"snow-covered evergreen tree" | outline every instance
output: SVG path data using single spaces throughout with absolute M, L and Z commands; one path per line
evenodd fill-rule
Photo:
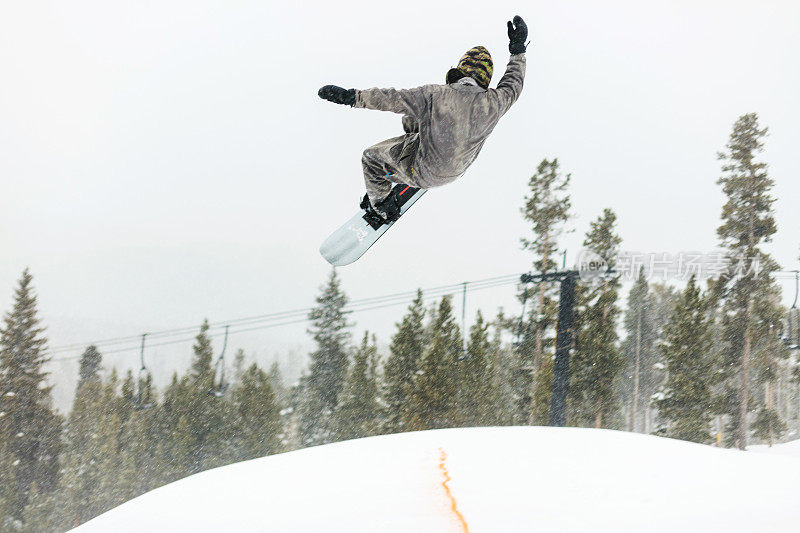
M 247 460 L 279 452 L 281 448 L 281 436 L 282 432 L 280 410 L 269 375 L 253 363 L 243 374 L 240 385 L 236 387 L 233 393 L 233 403 L 235 416 L 233 445 L 237 451 L 236 460 Z
M 208 322 L 204 320 L 193 346 L 193 355 L 188 374 L 180 378 L 176 374 L 165 392 L 163 404 L 158 409 L 159 424 L 153 429 L 163 445 L 165 482 L 208 469 L 225 464 L 231 460 L 225 452 L 234 417 L 230 413 L 230 402 L 212 393 L 214 381 L 213 356 Z
M 276 402 L 281 408 L 289 403 L 289 392 L 284 382 L 279 362 L 274 360 L 270 367 L 268 373 L 268 378 L 274 392 Z
M 122 480 L 122 493 L 132 498 L 151 490 L 163 484 L 164 457 L 162 452 L 163 444 L 158 438 L 158 429 L 159 425 L 158 410 L 154 409 L 134 410 L 123 424 L 119 439 L 120 443 L 120 476 Z
M 591 285 L 578 283 L 576 289 L 575 341 L 570 364 L 570 386 L 568 404 L 568 422 L 573 425 L 589 425 L 599 428 L 615 425 L 614 417 L 619 414 L 618 383 L 622 376 L 625 362 L 619 349 L 617 327 L 619 311 L 617 303 L 620 282 L 618 278 L 605 278 Z M 585 247 L 602 257 L 610 268 L 614 268 L 621 240 L 616 233 L 616 216 L 611 209 L 605 209 L 600 217 L 593 223 L 583 243 Z
M 456 408 L 458 425 L 463 427 L 484 426 L 493 425 L 499 422 L 498 411 L 498 396 L 494 378 L 494 356 L 489 336 L 489 324 L 484 321 L 482 313 L 478 311 L 475 322 L 471 327 L 466 352 L 458 367 L 459 386 L 457 396 Z
M 692 275 L 686 288 L 677 300 L 660 346 L 665 358 L 668 374 L 661 396 L 657 402 L 660 418 L 666 422 L 664 432 L 669 437 L 701 443 L 709 442 L 711 438 L 711 422 L 713 415 L 714 401 L 711 387 L 714 379 L 714 363 L 711 351 L 712 342 L 711 316 L 708 312 L 708 305 Z
M 116 449 L 101 441 L 103 425 L 108 423 L 107 418 L 113 410 L 109 396 L 109 388 L 98 381 L 88 381 L 77 392 L 65 431 L 67 444 L 63 460 L 63 478 L 60 488 L 64 502 L 62 511 L 70 514 L 70 521 L 79 524 L 84 522 L 106 510 L 105 497 L 101 492 L 104 477 L 116 475 L 116 472 L 104 472 L 101 467 L 105 462 L 102 454 Z M 115 436 L 113 445 L 117 445 Z
M 786 432 L 787 426 L 776 405 L 777 389 L 778 382 L 785 363 L 790 358 L 790 351 L 781 340 L 775 328 L 770 328 L 756 345 L 753 351 L 753 363 L 755 383 L 762 386 L 756 388 L 756 396 L 759 407 L 752 425 L 753 436 L 771 446 Z M 767 319 L 771 313 L 773 324 L 778 324 L 785 311 L 780 302 L 780 295 L 776 285 L 772 285 L 772 298 L 765 298 L 766 308 L 761 311 Z
M 416 297 L 409 307 L 407 313 L 397 325 L 397 331 L 392 338 L 389 350 L 389 355 L 384 366 L 384 373 L 383 400 L 385 405 L 383 417 L 383 431 L 387 433 L 393 433 L 405 431 L 405 421 L 408 417 L 408 398 L 424 347 L 425 341 L 425 334 L 424 323 L 425 311 L 422 292 L 418 291 Z
M 441 301 L 429 325 L 431 336 L 422 357 L 409 394 L 409 409 L 404 426 L 409 430 L 419 430 L 451 427 L 455 425 L 455 404 L 457 388 L 458 361 L 462 354 L 462 337 L 454 316 L 450 296 L 444 296 Z
M 14 491 L 16 487 L 16 483 L 14 477 L 14 459 L 9 451 L 9 447 L 11 440 L 9 436 L 11 430 L 8 416 L 4 411 L 0 411 L 0 533 L 5 533 L 17 530 L 18 520 L 13 516 L 14 506 L 17 502 Z
M 303 400 L 301 404 L 300 421 L 300 431 L 304 445 L 312 445 L 330 442 L 335 438 L 335 430 L 332 426 L 332 416 L 345 381 L 347 372 L 350 334 L 345 307 L 348 300 L 340 285 L 340 281 L 334 268 L 326 284 L 321 289 L 321 294 L 316 298 L 317 306 L 308 314 L 313 326 L 308 330 L 317 346 L 316 350 L 310 354 L 311 361 L 308 375 L 304 379 Z
M 101 381 L 99 373 L 101 369 L 102 356 L 95 345 L 89 345 L 81 356 L 79 364 L 79 378 L 77 386 L 78 391 L 85 383 Z
M 0 436 L 6 440 L 0 446 L 12 459 L 12 470 L 8 478 L 14 485 L 13 490 L 9 491 L 11 514 L 20 519 L 34 483 L 40 493 L 48 493 L 54 489 L 58 480 L 62 420 L 52 407 L 51 387 L 48 383 L 44 365 L 48 359 L 45 354 L 46 339 L 38 317 L 37 300 L 32 284 L 32 276 L 26 268 L 15 291 L 12 309 L 6 314 L 0 327 L 0 411 L 3 415 L 5 429 Z
M 224 464 L 222 449 L 224 445 L 224 440 L 231 418 L 226 415 L 227 404 L 223 399 L 211 394 L 214 385 L 213 350 L 208 332 L 209 325 L 207 320 L 202 324 L 193 346 L 193 356 L 188 376 L 184 378 L 186 381 L 181 400 L 186 427 L 189 433 L 182 435 L 187 439 L 189 472 L 193 473 Z
M 744 449 L 748 441 L 750 415 L 754 407 L 752 395 L 754 354 L 774 331 L 771 326 L 778 323 L 780 311 L 776 309 L 774 296 L 777 290 L 771 274 L 779 267 L 764 248 L 777 230 L 772 207 L 775 200 L 770 194 L 775 182 L 768 176 L 766 163 L 756 158 L 762 152 L 767 129 L 759 126 L 757 114 L 751 113 L 741 116 L 735 123 L 725 151 L 719 154 L 722 165 L 722 175 L 718 181 L 726 197 L 721 215 L 722 223 L 717 230 L 718 237 L 727 254 L 728 269 L 717 287 L 723 294 L 723 335 L 722 368 L 726 373 L 729 423 L 729 443 L 734 439 L 739 448 Z
M 239 383 L 246 369 L 246 357 L 244 349 L 239 349 L 235 352 L 233 362 L 233 386 Z
M 377 434 L 379 426 L 378 419 L 380 408 L 378 393 L 378 385 L 377 366 L 378 356 L 377 341 L 374 335 L 370 341 L 369 333 L 365 332 L 360 347 L 354 352 L 353 360 L 349 370 L 347 380 L 340 396 L 336 412 L 336 427 L 339 440 L 355 439 Z
M 497 410 L 495 423 L 499 425 L 508 425 L 519 423 L 519 409 L 520 399 L 518 395 L 519 388 L 515 385 L 515 377 L 520 373 L 518 353 L 513 343 L 504 342 L 504 334 L 510 332 L 515 335 L 519 327 L 519 320 L 509 320 L 501 308 L 492 322 L 492 333 L 490 337 L 490 351 L 492 355 L 492 386 L 496 395 Z
M 558 283 L 540 282 L 535 285 L 530 293 L 520 297 L 528 299 L 529 311 L 519 344 L 520 367 L 529 371 L 520 372 L 518 376 L 529 376 L 528 382 L 520 381 L 529 391 L 522 390 L 518 393 L 528 405 L 521 418 L 532 424 L 543 424 L 542 413 L 549 413 L 550 390 L 552 386 L 552 365 L 554 353 L 552 349 L 558 310 Z M 523 247 L 532 252 L 534 257 L 532 265 L 534 272 L 546 272 L 558 269 L 558 241 L 570 216 L 571 201 L 567 191 L 571 176 L 560 171 L 558 159 L 542 160 L 528 184 L 529 191 L 522 209 L 524 219 L 531 224 L 532 235 L 522 239 Z
M 646 385 L 652 381 L 652 375 L 657 358 L 656 342 L 658 333 L 654 319 L 653 297 L 650 293 L 650 286 L 642 266 L 636 280 L 629 293 L 623 323 L 627 335 L 621 346 L 626 362 L 625 384 L 624 389 L 628 411 L 627 424 L 628 431 L 645 431 L 645 413 L 653 391 Z

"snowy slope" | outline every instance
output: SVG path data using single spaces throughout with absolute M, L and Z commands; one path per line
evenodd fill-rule
M 797 495 L 800 483 L 800 458 L 725 450 L 673 440 L 613 431 L 570 428 L 509 427 L 442 430 L 368 438 L 277 455 L 204 472 L 147 493 L 73 530 L 78 533 L 164 531 L 171 533 L 216 531 L 259 532 L 339 531 L 356 532 L 616 532 L 711 532 L 796 531 L 800 516 Z
M 800 458 L 800 440 L 795 440 L 789 442 L 775 445 L 771 447 L 764 445 L 758 445 L 748 446 L 748 451 L 752 451 L 762 453 L 790 456 Z

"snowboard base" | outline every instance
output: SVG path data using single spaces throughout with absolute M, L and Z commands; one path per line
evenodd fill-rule
M 355 215 L 327 238 L 320 247 L 320 253 L 331 265 L 340 266 L 351 264 L 361 257 L 395 222 L 382 223 L 375 219 L 376 215 L 361 208 Z M 400 208 L 400 217 L 427 191 L 404 185 L 395 185 L 392 191 Z

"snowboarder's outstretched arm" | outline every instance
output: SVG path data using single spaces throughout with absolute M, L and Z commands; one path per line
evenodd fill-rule
M 413 116 L 418 116 L 420 111 L 425 108 L 430 93 L 434 85 L 428 85 L 410 89 L 397 89 L 391 88 L 383 89 L 375 88 L 363 90 L 351 89 L 346 89 L 332 85 L 326 85 L 319 90 L 318 95 L 325 100 L 354 107 L 386 111 Z
M 354 107 L 386 111 L 417 117 L 425 113 L 431 95 L 439 85 L 427 85 L 411 89 L 375 88 L 363 90 L 347 89 L 332 85 L 326 85 L 319 90 L 318 95 L 325 100 Z M 501 115 L 505 113 L 518 98 L 522 90 L 525 71 L 525 55 L 528 32 L 527 26 L 521 16 L 515 16 L 513 20 L 508 22 L 509 50 L 512 55 L 505 73 L 494 92 L 497 96 Z
M 427 85 L 411 89 L 375 88 L 355 91 L 355 103 L 354 107 L 385 111 L 417 117 L 421 115 L 427 104 L 431 93 L 435 85 Z
M 508 110 L 519 97 L 522 91 L 526 67 L 526 57 L 524 53 L 512 55 L 507 66 L 504 74 L 498 84 L 496 89 L 490 90 L 495 92 L 498 98 L 500 115 L 505 114 Z
M 505 72 L 498 84 L 495 91 L 498 96 L 501 115 L 505 113 L 518 98 L 522 90 L 526 67 L 526 60 L 525 56 L 528 33 L 527 25 L 520 16 L 515 16 L 512 22 L 507 22 L 509 41 L 509 50 L 511 56 Z

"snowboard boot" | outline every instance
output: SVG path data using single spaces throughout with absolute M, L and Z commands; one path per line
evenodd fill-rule
M 373 229 L 377 229 L 382 225 L 397 221 L 400 217 L 400 206 L 397 201 L 396 195 L 392 191 L 388 196 L 373 206 L 367 194 L 363 198 L 359 206 L 365 210 L 364 218 L 370 225 Z
M 386 198 L 379 202 L 374 206 L 376 211 L 388 222 L 392 222 L 397 221 L 400 217 L 400 212 L 401 208 L 396 195 L 393 190 Z

